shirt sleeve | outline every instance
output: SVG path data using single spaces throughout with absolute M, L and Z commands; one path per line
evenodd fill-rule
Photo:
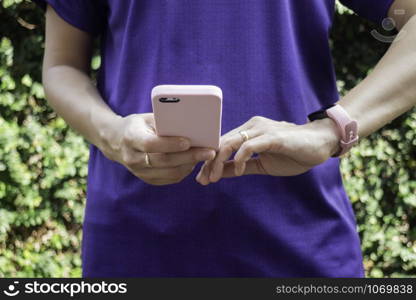
M 380 24 L 384 18 L 388 16 L 389 7 L 390 8 L 394 1 L 395 0 L 340 0 L 340 2 L 351 9 L 359 15 L 370 20 Z
M 105 8 L 102 0 L 33 0 L 36 4 L 45 9 L 48 4 L 52 7 L 61 18 L 71 25 L 90 34 L 95 36 L 102 32 L 105 25 Z

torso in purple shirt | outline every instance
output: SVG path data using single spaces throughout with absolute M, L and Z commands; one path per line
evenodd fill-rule
M 83 275 L 88 276 L 246 276 L 272 277 L 321 276 L 350 277 L 363 276 L 363 264 L 353 210 L 343 187 L 339 169 L 339 159 L 333 158 L 300 176 L 280 177 L 253 175 L 224 180 L 206 187 L 199 185 L 194 179 L 199 167 L 181 183 L 164 186 L 152 186 L 135 177 L 123 166 L 106 158 L 92 145 L 89 167 L 86 212 L 83 237 Z M 48 0 L 63 19 L 80 29 L 102 36 L 102 64 L 98 78 L 98 87 L 103 98 L 115 112 L 123 116 L 135 113 L 151 112 L 150 92 L 153 86 L 161 84 L 207 84 L 220 86 L 223 91 L 223 134 L 256 115 L 301 124 L 305 123 L 307 114 L 336 101 L 338 97 L 328 38 L 334 10 L 334 0 L 136 0 L 78 1 Z M 344 0 L 364 16 L 377 20 L 384 16 L 392 0 Z

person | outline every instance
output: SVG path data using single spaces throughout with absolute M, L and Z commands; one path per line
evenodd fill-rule
M 355 217 L 344 188 L 339 169 L 340 155 L 346 152 L 361 138 L 365 137 L 412 108 L 416 100 L 416 2 L 412 0 L 346 0 L 342 2 L 364 17 L 379 23 L 389 15 L 402 33 L 368 77 L 343 97 L 338 95 L 328 38 L 335 6 L 335 0 L 257 0 L 253 1 L 221 0 L 168 0 L 115 1 L 93 0 L 36 0 L 46 8 L 46 37 L 43 70 L 43 82 L 48 102 L 65 121 L 91 143 L 82 249 L 83 277 L 365 277 Z M 150 94 L 152 88 L 159 84 L 216 85 L 223 90 L 222 136 L 220 150 L 191 147 L 186 137 L 160 137 L 155 134 Z M 91 54 L 95 37 L 100 39 L 101 64 L 95 85 L 90 76 Z

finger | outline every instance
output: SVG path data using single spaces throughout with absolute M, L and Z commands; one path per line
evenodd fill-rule
M 204 162 L 204 163 L 201 167 L 196 177 L 195 178 L 195 179 L 198 183 L 203 184 L 203 180 L 201 180 L 202 176 L 202 174 L 207 163 L 208 162 Z
M 169 153 L 148 153 L 150 163 L 152 167 L 157 168 L 161 168 L 176 167 L 182 165 L 191 164 L 195 164 L 202 161 L 208 161 L 214 159 L 216 154 L 215 150 L 206 148 L 198 148 L 192 148 L 188 150 L 183 152 Z
M 276 140 L 274 137 L 272 141 L 271 136 L 265 135 L 261 135 L 261 136 L 251 139 L 243 143 L 236 153 L 234 157 L 235 173 L 238 176 L 242 175 L 244 172 L 246 162 L 256 153 L 260 153 L 269 151 L 271 149 L 272 145 L 276 144 Z
M 228 132 L 221 137 L 222 140 L 225 140 L 232 136 L 233 136 L 241 131 L 246 130 L 252 129 L 254 127 L 255 123 L 250 119 L 250 120 L 246 122 L 242 125 Z
M 244 173 L 240 175 L 236 175 L 235 172 L 235 162 L 233 161 L 229 161 L 225 163 L 223 172 L 222 177 L 223 178 L 227 178 L 239 176 L 243 175 L 258 174 L 267 175 L 267 173 L 262 165 L 260 158 L 256 157 L 257 158 L 252 158 L 248 160 L 245 164 Z
M 141 169 L 137 170 L 128 168 L 130 171 L 138 177 L 143 179 L 147 182 L 152 181 L 164 180 L 177 182 L 181 180 L 192 172 L 195 167 L 195 164 L 189 164 L 187 165 L 182 165 L 177 167 L 165 168 L 151 168 Z
M 190 140 L 184 137 L 168 136 L 163 137 L 156 135 L 154 127 L 147 121 L 146 122 L 139 118 L 130 126 L 128 128 L 124 136 L 124 142 L 128 145 L 139 151 L 144 152 L 153 153 L 157 152 L 166 153 L 179 152 L 188 150 L 190 147 Z
M 217 154 L 215 159 L 213 160 L 212 165 L 210 172 L 209 179 L 212 183 L 218 181 L 221 177 L 224 163 L 229 159 L 233 152 L 237 151 L 240 147 L 245 141 L 244 137 L 239 132 L 235 132 L 233 135 L 229 135 L 226 139 L 224 139 Z M 254 138 L 260 134 L 260 130 L 252 129 L 245 130 L 249 138 Z
M 138 138 L 137 144 L 135 145 L 137 149 L 143 152 L 152 153 L 169 153 L 185 151 L 190 148 L 190 142 L 188 139 L 181 137 L 162 137 L 155 135 L 150 134 L 146 134 Z
M 196 177 L 197 182 L 198 182 L 203 185 L 207 185 L 210 183 L 209 178 L 210 167 L 212 163 L 212 161 L 206 161 L 202 166 L 197 176 Z

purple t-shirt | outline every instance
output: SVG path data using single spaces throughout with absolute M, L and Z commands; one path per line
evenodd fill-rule
M 91 146 L 82 252 L 84 276 L 201 276 L 294 277 L 298 276 L 353 277 L 364 275 L 359 239 L 352 207 L 343 187 L 338 158 L 333 158 L 301 175 L 290 177 L 252 175 L 223 180 L 205 187 L 198 184 L 194 178 L 199 168 L 180 183 L 166 186 L 152 186 L 135 177 L 123 166 L 106 158 L 95 146 Z M 98 77 L 98 88 L 103 98 L 116 113 L 125 116 L 129 114 L 151 112 L 150 90 L 157 84 L 206 84 L 219 86 L 223 91 L 223 134 L 242 124 L 255 115 L 301 124 L 307 121 L 307 114 L 336 101 L 338 96 L 328 37 L 334 12 L 334 0 L 100 0 L 47 0 L 65 21 L 102 39 L 102 63 Z M 378 22 L 385 18 L 392 0 L 343 0 L 347 5 L 363 16 Z

